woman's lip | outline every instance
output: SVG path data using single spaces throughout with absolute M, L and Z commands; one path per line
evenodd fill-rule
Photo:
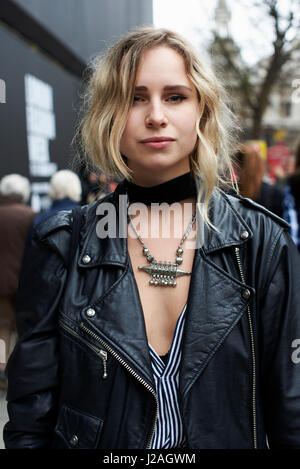
M 142 142 L 145 146 L 156 149 L 160 149 L 164 148 L 168 146 L 174 142 L 174 140 L 165 140 L 161 141 L 154 141 Z
M 167 136 L 155 136 L 145 139 L 142 140 L 141 143 L 155 142 L 168 141 L 174 141 L 174 138 Z

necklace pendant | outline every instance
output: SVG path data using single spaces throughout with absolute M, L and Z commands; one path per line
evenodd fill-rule
M 150 265 L 142 266 L 138 266 L 138 269 L 147 272 L 151 277 L 149 284 L 152 286 L 166 286 L 175 287 L 177 283 L 176 282 L 176 278 L 185 275 L 191 275 L 191 272 L 184 271 L 178 268 L 178 264 L 174 263 L 173 264 L 169 261 L 162 262 L 162 261 L 157 262 L 154 260 Z

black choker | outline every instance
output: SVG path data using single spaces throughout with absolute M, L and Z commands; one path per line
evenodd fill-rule
M 125 185 L 128 195 L 129 203 L 140 202 L 146 205 L 151 205 L 151 203 L 160 203 L 165 202 L 171 204 L 197 195 L 196 184 L 192 173 L 189 172 L 182 175 L 155 186 L 147 187 L 140 186 L 128 181 L 127 180 Z

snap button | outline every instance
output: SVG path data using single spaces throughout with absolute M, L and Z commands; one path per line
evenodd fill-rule
M 96 313 L 94 309 L 90 308 L 86 311 L 86 315 L 89 317 L 94 317 Z
M 248 231 L 243 231 L 240 236 L 242 240 L 243 239 L 247 239 L 249 236 L 249 235 Z
M 82 260 L 84 264 L 88 264 L 91 260 L 91 259 L 89 255 L 84 255 L 86 256 L 83 256 Z
M 250 298 L 251 294 L 251 292 L 247 289 L 245 289 L 242 293 L 242 295 L 243 299 L 248 300 Z
M 73 435 L 70 440 L 70 444 L 73 446 L 76 446 L 78 444 L 79 440 L 77 436 L 78 435 Z

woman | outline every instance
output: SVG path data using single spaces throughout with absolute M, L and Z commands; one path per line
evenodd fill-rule
M 21 336 L 8 365 L 8 407 L 10 418 L 4 429 L 5 444 L 9 448 L 246 448 L 266 448 L 266 436 L 271 447 L 300 447 L 300 390 L 297 340 L 300 336 L 299 287 L 299 259 L 284 222 L 244 199 L 227 195 L 216 187 L 225 181 L 222 175 L 231 171 L 229 152 L 229 113 L 223 101 L 220 87 L 212 74 L 201 63 L 187 43 L 174 32 L 142 27 L 121 39 L 96 66 L 90 82 L 86 116 L 80 129 L 85 148 L 104 173 L 124 179 L 112 194 L 82 209 L 80 233 L 76 228 L 78 217 L 67 212 L 55 216 L 37 228 L 30 252 L 25 260 L 17 306 Z
M 249 198 L 262 205 L 275 214 L 280 217 L 283 217 L 283 203 L 284 195 L 280 188 L 276 185 L 272 185 L 263 180 L 265 169 L 265 165 L 263 160 L 258 151 L 249 144 L 244 144 L 239 146 L 239 148 L 235 155 L 236 169 L 238 180 L 238 186 L 240 195 Z

